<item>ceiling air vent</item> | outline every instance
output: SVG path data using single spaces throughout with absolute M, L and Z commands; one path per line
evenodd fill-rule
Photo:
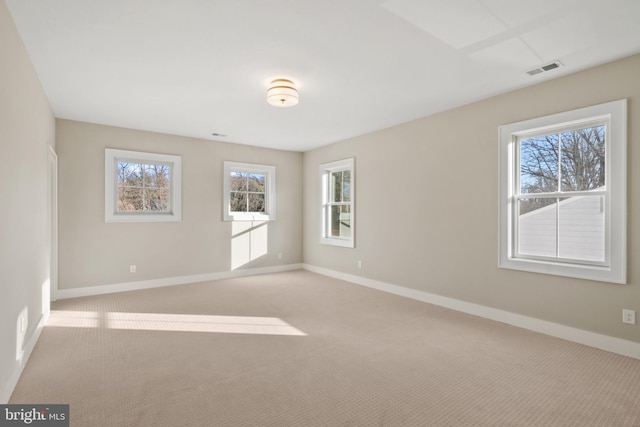
M 555 61 L 553 62 L 534 69 L 530 70 L 526 72 L 528 75 L 532 76 L 545 72 L 547 72 L 560 67 L 563 65 L 560 61 Z

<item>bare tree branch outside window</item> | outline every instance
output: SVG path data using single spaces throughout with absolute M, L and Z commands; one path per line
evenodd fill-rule
M 171 170 L 170 166 L 163 164 L 148 164 L 119 161 L 117 164 L 118 171 L 117 186 L 118 201 L 117 206 L 117 212 L 169 212 L 170 200 L 170 176 Z
M 253 213 L 266 213 L 266 175 L 262 173 L 231 171 L 229 176 L 230 198 L 230 212 Z
M 555 198 L 535 198 L 535 194 L 575 191 L 587 191 L 599 189 L 605 187 L 605 157 L 606 149 L 605 126 L 601 125 L 524 139 L 519 142 L 520 156 L 520 194 L 532 194 L 532 199 L 521 199 L 522 214 L 535 210 L 556 202 Z

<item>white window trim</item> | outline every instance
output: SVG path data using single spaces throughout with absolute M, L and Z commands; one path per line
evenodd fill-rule
M 499 267 L 503 268 L 614 283 L 625 284 L 627 271 L 626 260 L 626 197 L 627 103 L 625 99 L 501 126 L 499 132 Z M 607 262 L 603 265 L 584 265 L 514 257 L 514 237 L 512 230 L 514 225 L 513 210 L 513 196 L 516 190 L 515 186 L 516 144 L 517 137 L 531 133 L 596 119 L 608 119 L 605 170 L 606 176 L 605 180 L 608 193 L 606 198 L 605 255 Z
M 105 222 L 181 222 L 181 156 L 152 153 L 113 149 L 105 148 Z M 169 212 L 144 213 L 136 212 L 117 212 L 117 179 L 118 169 L 116 164 L 120 161 L 137 162 L 149 164 L 158 163 L 171 165 L 170 186 L 170 207 Z
M 267 221 L 276 219 L 276 170 L 275 166 L 225 161 L 224 164 L 223 189 L 223 221 Z M 230 211 L 230 189 L 229 176 L 231 171 L 254 173 L 264 173 L 266 177 L 266 181 L 265 214 L 259 213 L 239 213 Z
M 355 181 L 354 158 L 349 158 L 342 160 L 326 163 L 320 165 L 320 185 L 322 197 L 321 202 L 321 236 L 320 243 L 323 244 L 351 248 L 355 248 Z M 328 204 L 329 198 L 328 177 L 332 172 L 350 169 L 350 186 L 350 213 L 351 233 L 349 238 L 330 236 L 328 230 Z

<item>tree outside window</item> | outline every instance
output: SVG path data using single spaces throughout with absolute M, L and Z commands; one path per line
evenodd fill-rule
M 168 212 L 170 208 L 170 173 L 171 169 L 170 165 L 162 164 L 149 164 L 120 161 L 117 163 L 118 173 L 118 182 L 117 187 L 118 195 L 117 212 Z
M 599 189 L 605 187 L 605 160 L 606 146 L 605 125 L 600 125 L 523 139 L 519 142 L 520 154 L 520 194 L 529 194 L 586 191 Z M 519 213 L 523 214 L 535 210 L 553 203 L 553 199 L 532 199 L 525 203 Z
M 263 173 L 251 173 L 236 171 L 231 171 L 229 176 L 230 194 L 230 211 L 248 213 L 252 212 L 259 213 L 266 213 L 266 175 Z
M 499 266 L 519 270 L 620 283 L 626 282 L 626 99 L 500 126 L 500 217 Z
M 518 142 L 520 170 L 518 192 L 516 193 L 517 207 L 517 254 L 526 255 L 571 260 L 605 262 L 605 206 L 606 202 L 605 181 L 606 126 L 603 124 L 560 131 L 532 137 L 520 138 Z
M 105 153 L 105 222 L 181 222 L 181 156 L 112 149 L 106 148 Z
M 225 161 L 224 168 L 223 188 L 224 192 L 223 209 L 223 220 L 230 221 L 271 220 L 275 220 L 276 204 L 275 167 L 273 166 Z
M 321 164 L 320 173 L 322 188 L 322 232 L 321 243 L 338 246 L 353 248 L 355 244 L 354 237 L 354 188 L 354 158 Z

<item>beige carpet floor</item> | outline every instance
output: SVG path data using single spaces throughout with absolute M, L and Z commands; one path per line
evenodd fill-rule
M 58 301 L 52 305 L 52 313 L 9 403 L 70 403 L 71 426 L 582 426 L 640 426 L 640 360 L 633 359 L 303 271 L 290 272 Z

